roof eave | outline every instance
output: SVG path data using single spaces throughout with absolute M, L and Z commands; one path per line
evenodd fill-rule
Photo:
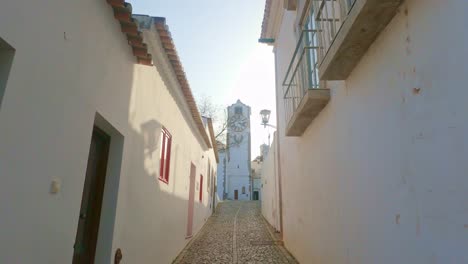
M 261 35 L 258 42 L 270 45 L 274 45 L 279 29 L 284 9 L 282 4 L 280 0 L 266 0 L 262 25 Z
M 191 113 L 192 117 L 208 148 L 212 147 L 208 134 L 207 134 L 200 114 L 194 97 L 187 79 L 186 75 L 179 57 L 177 52 L 175 46 L 174 42 L 168 27 L 166 23 L 166 19 L 161 17 L 153 17 L 154 24 L 160 38 L 169 60 L 175 73 Z
M 162 50 L 163 60 L 168 62 L 168 67 L 170 68 L 176 82 L 180 88 L 179 92 L 183 98 L 184 103 L 189 115 L 193 121 L 198 134 L 202 138 L 203 144 L 206 149 L 212 148 L 211 140 L 206 131 L 194 97 L 178 54 L 172 37 L 164 17 L 152 17 L 144 15 L 134 15 L 134 17 L 139 23 L 139 27 L 143 29 L 155 32 L 156 36 L 159 36 L 159 42 Z
M 219 163 L 219 158 L 217 145 L 214 131 L 213 126 L 212 118 L 208 118 L 208 123 L 209 131 L 211 139 L 211 141 L 213 149 L 215 156 L 216 162 Z

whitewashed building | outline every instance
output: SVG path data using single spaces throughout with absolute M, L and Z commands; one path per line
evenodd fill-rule
M 251 176 L 252 196 L 252 200 L 261 200 L 261 177 L 263 161 L 263 156 L 258 156 L 258 157 L 251 161 Z
M 281 232 L 280 221 L 279 204 L 280 200 L 279 189 L 279 183 L 278 170 L 279 172 L 278 153 L 276 148 L 277 146 L 277 132 L 275 132 L 272 139 L 271 148 L 269 148 L 268 154 L 263 160 L 261 175 L 261 207 L 262 213 L 265 218 L 273 227 L 277 232 Z
M 252 181 L 251 179 L 252 189 L 252 200 L 261 200 L 262 194 L 262 170 L 264 162 L 268 155 L 269 150 L 269 146 L 266 144 L 262 144 L 260 147 L 260 156 L 258 156 L 253 160 L 251 162 L 251 175 Z
M 217 142 L 217 146 L 219 159 L 217 171 L 217 195 L 219 200 L 223 200 L 226 199 L 227 195 L 225 185 L 226 187 L 226 173 L 227 167 L 226 169 L 227 161 L 227 154 L 226 145 L 218 141 Z
M 227 136 L 226 148 L 227 152 L 226 156 L 227 160 L 226 165 L 226 181 L 225 185 L 226 199 L 233 200 L 251 200 L 251 186 L 250 149 L 251 145 L 250 124 L 250 119 L 251 111 L 250 107 L 237 100 L 237 102 L 227 108 L 228 117 Z
M 0 263 L 121 263 L 167 263 L 171 262 L 203 225 L 212 212 L 217 168 L 214 137 L 210 131 L 210 121 L 204 123 L 199 114 L 165 19 L 144 16 L 132 17 L 130 5 L 119 0 L 107 1 L 53 1 L 3 1 L 0 10 L 0 180 Z
M 268 205 L 264 212 L 267 219 L 282 232 L 285 246 L 302 263 L 468 263 L 468 210 L 468 179 L 467 174 L 468 146 L 467 91 L 466 86 L 468 34 L 468 3 L 464 0 L 404 0 L 339 0 L 335 1 L 289 0 L 267 0 L 260 42 L 271 44 L 275 56 L 278 132 L 273 150 L 276 156 L 270 170 L 278 183 L 277 191 L 269 179 L 262 198 Z M 275 198 L 269 195 L 278 195 L 278 203 L 274 204 Z

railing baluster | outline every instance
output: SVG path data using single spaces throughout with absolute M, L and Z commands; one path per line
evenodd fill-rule
M 302 99 L 309 89 L 313 89 L 320 88 L 320 82 L 318 70 L 330 47 L 352 8 L 356 0 L 311 0 L 309 15 L 302 31 L 300 35 L 292 58 L 283 81 L 284 102 L 286 122 L 288 122 L 300 104 Z

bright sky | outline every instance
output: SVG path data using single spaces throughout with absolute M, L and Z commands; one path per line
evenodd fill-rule
M 275 101 L 275 90 L 274 59 L 271 47 L 264 44 L 258 44 L 263 16 L 265 0 L 235 0 L 231 1 L 217 0 L 163 0 L 129 0 L 133 7 L 133 13 L 165 17 L 190 84 L 195 96 L 205 95 L 211 97 L 215 103 L 226 107 L 234 103 L 239 99 L 252 108 L 251 122 L 252 138 L 252 160 L 259 154 L 259 145 L 268 142 L 268 131 L 261 126 L 261 119 L 259 113 L 261 109 L 272 109 L 270 124 L 276 124 Z

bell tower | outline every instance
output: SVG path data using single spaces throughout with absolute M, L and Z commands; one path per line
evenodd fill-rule
M 226 178 L 226 185 L 227 199 L 236 200 L 251 200 L 251 188 L 250 149 L 251 145 L 250 122 L 251 108 L 243 103 L 238 99 L 237 102 L 227 108 L 228 112 L 227 131 L 227 151 Z

